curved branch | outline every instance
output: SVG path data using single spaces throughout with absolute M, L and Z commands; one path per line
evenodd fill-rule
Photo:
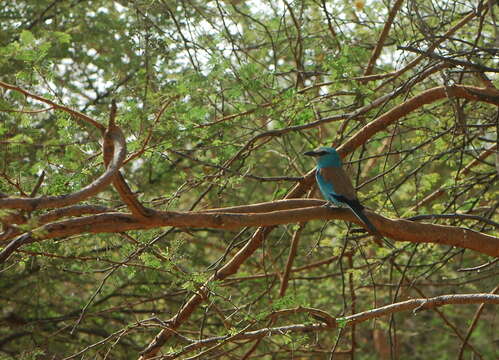
M 392 124 L 413 111 L 423 106 L 450 96 L 476 101 L 481 101 L 497 105 L 499 105 L 499 91 L 491 88 L 482 88 L 460 85 L 455 85 L 448 87 L 443 86 L 433 88 L 413 97 L 383 114 L 363 127 L 342 145 L 337 148 L 340 156 L 344 157 L 366 142 L 378 132 L 382 131 Z M 314 183 L 315 168 L 307 173 L 304 177 L 290 192 L 286 197 L 288 199 L 302 197 L 310 188 Z
M 426 105 L 448 97 L 463 98 L 474 101 L 481 101 L 499 106 L 499 91 L 491 88 L 480 88 L 469 86 L 456 85 L 448 87 L 443 86 L 432 88 L 396 106 L 376 119 L 366 125 L 355 134 L 346 142 L 338 148 L 338 152 L 343 156 L 354 151 L 355 149 L 363 144 L 376 133 L 385 129 L 393 123 L 416 109 Z
M 118 169 L 112 181 L 113 185 L 119 194 L 121 198 L 133 215 L 140 217 L 147 217 L 151 211 L 143 206 L 137 199 L 133 193 L 119 170 Z M 103 148 L 103 153 L 104 163 L 108 168 L 114 152 L 114 144 L 112 136 L 113 132 L 119 128 L 115 125 L 115 120 L 117 109 L 115 101 L 113 99 L 111 106 L 109 121 L 109 128 L 104 135 Z
M 122 165 L 125 158 L 125 140 L 123 134 L 119 128 L 114 128 L 108 135 L 113 142 L 114 146 L 114 152 L 112 160 L 110 164 L 102 175 L 93 182 L 77 192 L 70 194 L 55 196 L 43 196 L 35 198 L 20 198 L 10 197 L 0 198 L 0 209 L 20 209 L 29 211 L 33 211 L 38 209 L 55 208 L 71 205 L 84 200 L 100 192 L 111 183 L 113 179 Z
M 250 226 L 259 226 L 270 227 L 283 224 L 300 223 L 316 219 L 338 219 L 352 222 L 362 225 L 350 210 L 342 208 L 328 208 L 321 206 L 256 213 L 164 212 L 152 212 L 148 218 L 138 218 L 130 214 L 116 213 L 106 213 L 66 220 L 42 226 L 13 240 L 0 254 L 0 262 L 4 261 L 15 249 L 24 244 L 50 239 L 85 233 L 110 233 L 153 228 L 167 226 L 200 228 L 205 227 L 224 229 L 234 229 Z M 492 256 L 499 257 L 499 238 L 463 228 L 425 223 L 418 223 L 401 219 L 391 219 L 366 211 L 367 215 L 382 235 L 396 241 L 407 241 L 417 243 L 433 243 L 460 247 L 469 249 Z M 227 269 L 227 276 L 232 273 L 232 269 L 237 265 L 232 265 Z M 312 199 L 311 203 L 316 204 L 318 200 Z M 224 268 L 219 271 L 226 276 Z
M 0 87 L 11 90 L 21 93 L 26 96 L 32 98 L 49 105 L 53 108 L 61 110 L 67 113 L 92 125 L 104 133 L 105 127 L 92 118 L 82 113 L 65 106 L 56 103 L 50 100 L 38 95 L 32 93 L 20 87 L 0 81 Z
M 264 328 L 252 331 L 242 332 L 232 335 L 228 335 L 220 336 L 194 341 L 186 346 L 178 352 L 164 356 L 165 359 L 174 359 L 189 352 L 217 343 L 229 341 L 246 340 L 251 340 L 266 336 L 281 335 L 292 333 L 331 330 L 338 327 L 338 323 L 344 326 L 350 326 L 376 318 L 399 312 L 412 310 L 416 312 L 426 309 L 431 309 L 452 304 L 495 304 L 499 304 L 499 296 L 490 294 L 463 294 L 461 295 L 445 295 L 429 298 L 413 299 L 389 305 L 341 318 L 335 318 L 321 310 L 304 308 L 300 308 L 282 310 L 278 313 L 285 314 L 294 314 L 298 312 L 304 312 L 316 317 L 324 317 L 324 323 L 306 324 L 297 324 Z M 148 357 L 142 357 L 144 360 Z

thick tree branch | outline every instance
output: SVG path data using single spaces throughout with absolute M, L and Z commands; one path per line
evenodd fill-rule
M 134 216 L 143 217 L 147 217 L 150 211 L 141 204 L 133 193 L 119 170 L 118 170 L 113 178 L 112 182 L 120 197 Z M 112 155 L 114 152 L 114 142 L 112 138 L 112 133 L 118 129 L 115 123 L 115 120 L 117 109 L 115 101 L 113 99 L 111 106 L 109 121 L 109 127 L 104 136 L 103 147 L 103 152 L 104 164 L 109 168 L 109 164 L 112 160 Z
M 383 47 L 389 32 L 394 19 L 404 0 L 397 0 L 391 9 L 382 31 L 374 49 L 373 50 L 367 66 L 364 73 L 364 76 L 367 76 L 371 74 L 374 67 L 375 63 L 379 56 Z
M 449 96 L 457 98 L 462 98 L 474 101 L 483 101 L 495 105 L 499 105 L 499 91 L 494 89 L 486 88 L 480 88 L 469 86 L 455 85 L 453 86 L 442 86 L 429 89 L 398 105 L 365 126 L 356 133 L 346 142 L 338 148 L 340 154 L 345 155 L 351 153 L 358 147 L 367 142 L 374 134 L 387 128 L 387 127 L 413 111 L 427 104 L 433 103 Z
M 75 204 L 99 193 L 110 184 L 122 165 L 126 155 L 125 142 L 124 136 L 120 129 L 116 127 L 107 136 L 113 141 L 114 147 L 114 152 L 112 160 L 103 174 L 93 182 L 77 192 L 70 194 L 55 196 L 43 196 L 35 198 L 24 198 L 8 197 L 0 198 L 0 209 L 20 209 L 30 211 L 41 209 L 65 207 L 64 206 Z
M 450 88 L 440 87 L 431 89 L 410 99 L 377 118 L 365 126 L 344 144 L 338 148 L 339 153 L 344 157 L 349 153 L 353 151 L 378 132 L 383 130 L 403 117 L 418 108 L 447 96 L 464 97 L 469 99 L 489 102 L 490 96 L 478 98 L 471 93 L 472 89 L 492 95 L 496 104 L 499 103 L 499 92 L 493 89 L 482 89 L 457 85 Z M 243 262 L 253 254 L 259 247 L 268 234 L 272 231 L 274 227 L 259 227 L 246 245 L 240 250 L 213 276 L 207 282 L 218 279 L 223 279 L 235 273 Z M 206 289 L 204 285 L 197 294 L 193 295 L 171 320 L 174 327 L 178 327 L 191 315 L 206 296 Z M 173 332 L 164 329 L 157 334 L 144 351 L 141 360 L 155 356 Z M 310 171 L 286 196 L 285 199 L 301 198 L 315 183 L 314 175 L 315 169 Z M 491 237 L 490 242 L 495 243 L 494 256 L 498 256 L 499 251 L 497 244 L 499 239 Z M 468 15 L 467 22 L 473 17 Z M 489 243 L 488 237 L 483 243 Z
M 231 230 L 251 226 L 264 226 L 269 227 L 279 225 L 299 223 L 319 219 L 325 220 L 336 219 L 353 222 L 362 226 L 360 221 L 347 209 L 341 208 L 328 208 L 321 206 L 257 213 L 163 212 L 152 212 L 148 218 L 138 218 L 130 214 L 116 213 L 106 213 L 65 220 L 45 225 L 35 229 L 14 240 L 20 245 L 49 239 L 65 237 L 77 234 L 90 233 L 110 233 L 153 228 L 167 226 L 199 228 L 206 227 Z M 400 219 L 390 219 L 383 216 L 366 211 L 370 219 L 382 235 L 396 241 L 407 241 L 417 243 L 432 243 L 466 248 L 492 256 L 499 256 L 499 238 L 467 229 L 449 226 L 421 223 Z M 6 259 L 5 249 L 0 254 L 0 262 Z M 312 199 L 313 204 L 320 200 Z

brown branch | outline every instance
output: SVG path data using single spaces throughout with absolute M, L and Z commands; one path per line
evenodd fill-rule
M 84 200 L 92 196 L 97 194 L 110 184 L 117 173 L 123 162 L 125 157 L 125 140 L 123 134 L 119 128 L 114 128 L 107 136 L 113 141 L 114 147 L 114 152 L 112 160 L 110 164 L 102 175 L 90 184 L 78 191 L 74 193 L 56 196 L 43 196 L 35 198 L 28 198 L 6 197 L 0 199 L 0 209 L 20 209 L 30 211 L 49 208 L 56 208 L 74 204 Z
M 292 237 L 291 244 L 285 269 L 281 280 L 281 284 L 279 294 L 282 298 L 285 294 L 287 289 L 290 276 L 292 270 L 292 266 L 297 253 L 298 245 L 300 238 L 302 232 L 305 224 L 300 224 L 299 228 L 295 231 Z
M 24 238 L 23 242 L 28 243 L 86 233 L 109 233 L 147 229 L 166 226 L 201 228 L 206 227 L 231 230 L 249 226 L 259 226 L 272 227 L 278 225 L 298 223 L 319 219 L 325 220 L 336 219 L 352 222 L 362 226 L 361 222 L 354 216 L 350 210 L 343 208 L 328 208 L 322 206 L 267 212 L 242 214 L 238 213 L 174 212 L 154 212 L 147 218 L 138 218 L 130 214 L 116 213 L 106 213 L 65 220 L 45 225 L 33 230 Z M 419 223 L 401 219 L 390 219 L 366 210 L 367 215 L 382 235 L 397 241 L 407 241 L 417 243 L 432 243 L 466 248 L 492 256 L 499 256 L 499 238 L 464 228 L 424 223 Z M 311 199 L 314 203 L 319 200 Z
M 26 96 L 32 98 L 49 105 L 53 108 L 58 109 L 67 113 L 83 121 L 92 125 L 104 133 L 105 127 L 92 118 L 82 113 L 68 107 L 55 103 L 52 101 L 43 97 L 32 93 L 20 87 L 13 85 L 0 81 L 0 87 L 11 90 L 21 93 Z
M 186 346 L 180 351 L 173 354 L 164 355 L 162 358 L 167 359 L 173 359 L 192 351 L 218 343 L 225 343 L 229 341 L 252 340 L 267 336 L 282 335 L 292 333 L 331 330 L 337 328 L 339 322 L 345 326 L 350 326 L 376 318 L 399 312 L 412 310 L 415 312 L 425 309 L 432 309 L 446 305 L 455 304 L 499 304 L 499 296 L 488 294 L 464 294 L 462 295 L 444 295 L 431 298 L 413 299 L 389 305 L 341 318 L 334 318 L 326 312 L 318 309 L 305 308 L 285 309 L 271 314 L 271 316 L 280 316 L 304 312 L 309 314 L 317 318 L 324 318 L 323 323 L 307 324 L 297 324 L 275 327 L 269 327 L 247 332 L 242 331 L 234 335 L 231 334 L 194 341 L 190 344 Z M 143 354 L 142 359 L 152 358 Z
M 476 17 L 480 15 L 481 11 L 485 8 L 484 2 L 482 0 L 476 11 L 472 11 L 454 26 L 447 31 L 444 35 L 440 37 L 428 47 L 427 51 L 432 51 L 440 44 L 445 41 L 450 37 L 458 30 Z M 376 88 L 376 92 L 377 91 L 384 87 L 388 83 L 397 78 L 421 62 L 425 58 L 424 54 L 417 57 L 404 67 L 389 74 L 384 74 L 384 78 L 385 77 L 389 76 L 390 78 Z
M 133 193 L 119 170 L 118 169 L 112 181 L 113 185 L 119 194 L 120 197 L 134 216 L 143 217 L 147 217 L 150 211 L 139 202 Z M 108 168 L 114 152 L 114 143 L 111 135 L 116 131 L 120 129 L 115 125 L 116 110 L 117 112 L 115 100 L 112 101 L 109 120 L 109 127 L 104 136 L 103 147 L 103 157 L 105 166 Z
M 45 171 L 42 171 L 42 172 L 39 177 L 36 184 L 35 185 L 29 196 L 30 197 L 35 197 L 39 190 L 41 186 L 42 185 L 45 178 Z
M 365 71 L 363 76 L 367 76 L 371 74 L 374 67 L 375 63 L 379 56 L 384 45 L 385 41 L 387 37 L 396 14 L 400 8 L 404 0 L 397 0 L 390 11 L 387 19 L 384 26 L 376 45 L 372 53 Z
M 344 144 L 337 149 L 342 155 L 350 153 L 363 144 L 376 133 L 385 129 L 390 125 L 413 111 L 427 104 L 433 103 L 449 96 L 457 98 L 463 98 L 474 101 L 483 101 L 495 105 L 499 105 L 499 91 L 494 89 L 486 88 L 478 88 L 470 86 L 456 85 L 452 86 L 441 86 L 430 89 L 396 106 L 370 123 L 366 125 L 355 134 Z
M 445 97 L 448 93 L 444 87 L 438 87 L 427 91 L 410 99 L 400 106 L 394 108 L 368 124 L 345 143 L 337 149 L 343 157 L 354 150 L 363 143 L 358 140 L 365 141 L 412 111 L 424 105 Z M 173 328 L 178 328 L 194 312 L 198 305 L 203 302 L 207 284 L 214 280 L 223 279 L 235 273 L 243 262 L 253 254 L 259 247 L 268 234 L 272 231 L 274 227 L 260 227 L 255 232 L 250 240 L 213 276 L 209 279 L 199 292 L 191 297 L 170 321 Z M 162 329 L 143 352 L 142 360 L 154 357 L 172 334 L 171 330 Z M 314 183 L 315 169 L 310 172 L 286 195 L 285 199 L 301 198 L 309 190 Z M 477 100 L 486 101 L 467 92 L 470 87 L 462 86 L 455 86 L 450 89 L 460 88 L 460 91 L 449 90 L 455 97 L 464 96 Z M 483 239 L 482 244 L 497 243 L 499 239 L 493 237 Z M 497 94 L 496 90 L 472 88 L 489 93 Z M 499 246 L 495 246 L 495 251 L 499 254 Z

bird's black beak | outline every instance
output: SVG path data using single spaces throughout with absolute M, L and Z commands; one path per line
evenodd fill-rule
M 310 151 L 303 153 L 303 155 L 317 157 L 317 156 L 321 156 L 321 152 L 320 152 L 316 150 L 312 150 L 314 151 Z

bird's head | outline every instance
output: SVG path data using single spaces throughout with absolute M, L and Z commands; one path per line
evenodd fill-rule
M 330 147 L 321 147 L 311 151 L 305 152 L 304 155 L 316 157 L 317 159 L 317 163 L 319 167 L 340 167 L 342 164 L 341 159 L 339 155 L 335 149 Z

